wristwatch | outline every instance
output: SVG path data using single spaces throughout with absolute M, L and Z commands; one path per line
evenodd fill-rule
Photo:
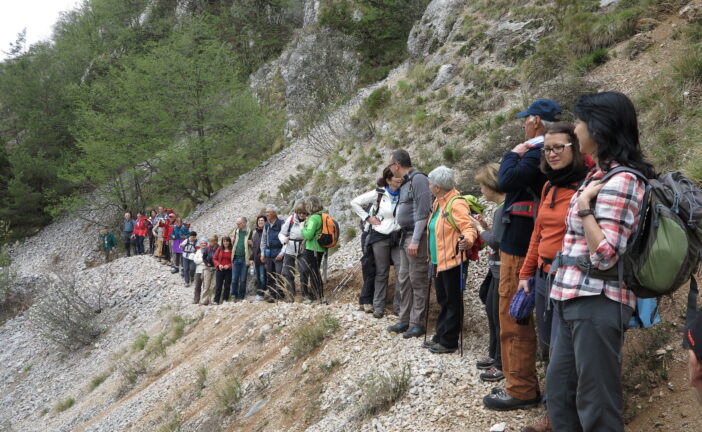
M 593 209 L 589 208 L 587 209 L 579 210 L 577 211 L 577 215 L 582 218 L 589 215 L 595 216 L 595 213 Z

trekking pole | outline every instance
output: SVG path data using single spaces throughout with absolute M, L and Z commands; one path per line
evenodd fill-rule
M 427 293 L 427 297 L 425 315 L 425 324 L 424 343 L 426 343 L 427 334 L 428 328 L 428 320 L 430 300 L 431 280 L 432 280 L 433 270 L 434 265 L 430 262 L 429 271 L 429 276 L 428 274 L 429 283 Z
M 349 269 L 347 273 L 338 284 L 332 291 L 333 292 L 337 292 L 344 288 L 352 279 L 355 274 L 359 268 L 360 268 L 361 264 L 359 261 L 358 263 L 354 265 L 351 269 Z
M 461 302 L 460 329 L 460 356 L 463 357 L 463 322 L 464 318 L 463 303 L 463 294 L 465 286 L 464 263 L 464 255 L 465 251 L 460 250 L 460 280 Z M 464 235 L 460 234 L 459 237 L 459 243 L 464 239 Z M 456 248 L 459 248 L 458 243 Z

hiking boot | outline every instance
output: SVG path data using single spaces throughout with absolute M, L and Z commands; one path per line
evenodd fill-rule
M 491 389 L 491 394 L 495 394 L 501 391 L 504 391 L 504 387 L 502 386 L 496 386 Z
M 495 361 L 492 357 L 486 356 L 479 360 L 476 364 L 477 369 L 484 370 L 490 369 L 490 368 L 494 366 Z
M 480 374 L 480 380 L 487 382 L 496 382 L 500 381 L 505 378 L 503 372 L 495 367 L 491 367 L 483 373 Z
M 367 313 L 373 313 L 374 311 L 373 306 L 369 304 L 365 305 L 364 306 L 364 311 Z
M 424 341 L 422 345 L 423 348 L 429 349 L 438 344 L 438 342 L 434 340 L 434 337 L 430 338 L 432 339 L 426 340 Z
M 302 304 L 307 305 L 308 305 L 312 304 L 312 300 L 308 298 L 304 300 L 303 300 Z
M 254 299 L 254 302 L 259 302 L 264 301 L 264 297 L 260 295 L 256 295 Z
M 365 306 L 364 304 L 360 304 L 358 310 L 358 311 L 365 312 Z
M 403 338 L 408 339 L 413 337 L 417 337 L 421 336 L 425 334 L 425 329 L 420 327 L 412 327 L 402 334 Z
M 382 311 L 375 311 L 377 312 L 373 312 L 373 317 L 377 319 L 380 319 L 384 317 L 384 312 Z
M 174 267 L 171 269 L 171 273 L 174 274 L 179 273 L 179 269 L 176 267 Z
M 552 432 L 552 427 L 548 415 L 545 413 L 542 417 L 538 419 L 533 423 L 527 426 L 520 431 L 522 432 Z
M 438 343 L 436 344 L 435 344 L 431 347 L 429 347 L 429 351 L 436 354 L 444 354 L 453 353 L 458 349 L 456 348 L 448 348 Z
M 406 331 L 409 327 L 409 325 L 398 322 L 394 325 L 388 327 L 386 331 L 397 333 L 402 333 Z
M 526 409 L 536 407 L 540 401 L 539 395 L 535 398 L 526 400 L 518 399 L 511 396 L 503 389 L 495 393 L 484 397 L 483 401 L 485 408 L 498 411 L 507 411 L 521 409 Z

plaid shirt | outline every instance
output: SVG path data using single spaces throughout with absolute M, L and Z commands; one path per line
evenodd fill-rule
M 577 199 L 590 181 L 602 178 L 605 174 L 599 168 L 588 175 L 583 185 L 572 197 L 566 220 L 566 232 L 563 242 L 562 255 L 574 257 L 588 254 L 594 268 L 605 270 L 616 265 L 618 257 L 625 252 L 628 240 L 639 219 L 639 204 L 644 194 L 644 184 L 631 173 L 620 173 L 612 177 L 600 191 L 596 199 L 595 216 L 605 237 L 598 246 L 594 254 L 589 251 L 584 233 L 582 220 L 577 214 L 578 209 Z M 586 276 L 577 266 L 560 266 L 558 270 L 550 294 L 551 299 L 562 301 L 584 296 L 594 296 L 603 293 L 610 299 L 635 308 L 636 298 L 632 291 L 624 287 L 620 287 L 618 281 L 605 281 Z M 618 165 L 613 163 L 611 169 Z

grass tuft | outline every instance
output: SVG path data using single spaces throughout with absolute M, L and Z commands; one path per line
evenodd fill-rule
M 239 403 L 242 399 L 244 395 L 244 391 L 242 383 L 238 376 L 225 378 L 225 381 L 219 385 L 215 392 L 216 402 L 217 400 L 217 406 L 220 412 L 225 415 L 231 415 L 240 408 Z
M 68 398 L 58 402 L 57 403 L 54 408 L 56 412 L 62 412 L 70 408 L 74 405 L 75 401 L 75 399 L 71 397 Z
M 296 360 L 306 355 L 314 349 L 322 344 L 326 338 L 340 328 L 340 324 L 338 319 L 328 314 L 324 314 L 308 323 L 301 325 L 295 332 L 291 346 L 291 352 Z
M 411 375 L 409 365 L 405 365 L 402 369 L 391 372 L 384 371 L 375 372 L 368 375 L 361 381 L 360 386 L 362 394 L 359 404 L 359 411 L 362 416 L 369 417 L 374 415 L 386 409 L 400 399 L 406 394 L 409 388 Z

